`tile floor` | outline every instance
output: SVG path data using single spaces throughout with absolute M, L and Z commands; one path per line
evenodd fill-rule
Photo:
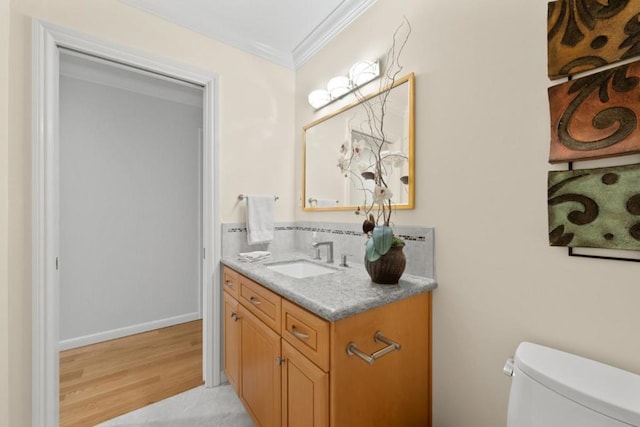
M 132 412 L 113 419 L 99 425 L 99 427 L 211 427 L 252 427 L 253 423 L 230 385 L 226 385 L 218 387 L 207 389 L 202 386 L 177 395 Z

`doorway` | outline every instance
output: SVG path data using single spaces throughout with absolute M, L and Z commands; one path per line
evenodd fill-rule
M 220 330 L 219 263 L 220 251 L 217 200 L 217 144 L 215 128 L 217 113 L 215 108 L 216 90 L 216 76 L 114 44 L 35 20 L 33 28 L 34 59 L 33 63 L 34 121 L 33 144 L 33 360 L 33 426 L 57 426 L 59 417 L 59 365 L 58 348 L 60 340 L 60 308 L 59 304 L 60 266 L 64 261 L 60 256 L 60 228 L 59 109 L 58 89 L 60 81 L 60 50 L 65 49 L 142 70 L 203 87 L 202 166 L 200 181 L 202 191 L 201 216 L 201 246 L 198 251 L 202 259 L 199 273 L 202 292 L 202 308 L 203 378 L 207 387 L 218 385 L 220 381 L 220 356 L 219 352 Z
M 61 49 L 59 85 L 59 203 L 60 250 L 59 254 L 60 324 L 60 425 L 93 425 L 199 385 L 202 381 L 201 285 L 202 257 L 201 179 L 202 87 Z

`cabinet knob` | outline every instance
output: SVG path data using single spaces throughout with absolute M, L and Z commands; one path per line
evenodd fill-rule
M 286 362 L 286 359 L 280 356 L 279 356 L 275 358 L 276 365 L 280 366 Z
M 258 306 L 261 304 L 261 301 L 260 301 L 254 297 L 252 297 L 254 296 L 250 297 L 250 301 L 253 305 Z

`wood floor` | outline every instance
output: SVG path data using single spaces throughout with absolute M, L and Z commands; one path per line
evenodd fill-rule
M 60 427 L 88 427 L 198 386 L 202 384 L 202 322 L 200 320 L 66 351 L 60 353 Z

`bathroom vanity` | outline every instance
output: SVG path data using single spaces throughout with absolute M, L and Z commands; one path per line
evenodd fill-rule
M 431 292 L 437 284 L 431 279 L 405 275 L 398 285 L 379 285 L 371 283 L 362 266 L 346 267 L 323 266 L 330 271 L 295 270 L 293 277 L 272 267 L 293 262 L 289 254 L 285 263 L 274 259 L 267 263 L 243 263 L 233 259 L 223 259 L 224 340 L 224 368 L 227 376 L 257 426 L 265 427 L 294 426 L 314 427 L 399 426 L 431 426 Z

